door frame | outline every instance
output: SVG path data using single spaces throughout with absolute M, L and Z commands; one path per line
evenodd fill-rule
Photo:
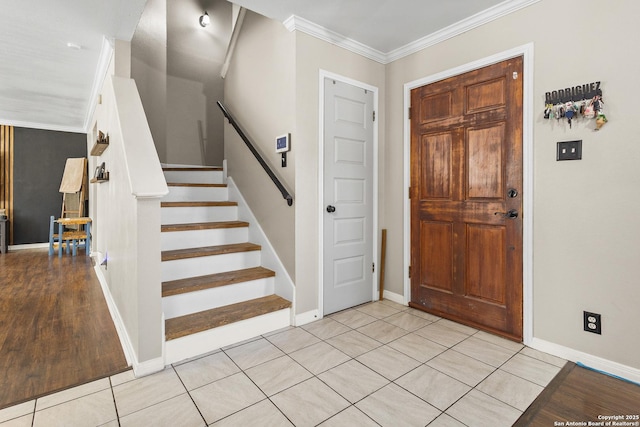
M 323 245 L 324 219 L 324 114 L 325 77 L 334 80 L 374 92 L 373 108 L 376 113 L 376 118 L 373 129 L 373 169 L 372 173 L 373 185 L 373 215 L 372 228 L 373 262 L 377 264 L 378 247 L 378 175 L 378 135 L 380 115 L 378 106 L 379 88 L 344 76 L 321 69 L 319 71 L 318 146 L 318 261 L 318 319 L 324 318 L 324 298 L 323 294 L 324 286 L 324 249 Z M 376 268 L 372 276 L 372 300 L 377 300 L 377 285 L 380 266 L 376 264 Z
M 409 196 L 411 155 L 410 151 L 411 135 L 411 129 L 409 115 L 409 108 L 411 104 L 411 90 L 423 86 L 519 56 L 523 57 L 523 134 L 523 268 L 523 342 L 526 346 L 531 343 L 533 336 L 533 182 L 533 86 L 534 82 L 533 75 L 534 44 L 530 43 L 453 68 L 404 84 L 404 125 L 404 228 L 403 232 L 404 248 L 403 266 L 404 270 L 404 305 L 408 304 L 411 298 L 411 282 L 408 274 L 411 252 L 411 206 Z

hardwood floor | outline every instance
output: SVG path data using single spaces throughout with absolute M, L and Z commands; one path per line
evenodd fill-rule
M 46 249 L 15 251 L 0 255 L 0 408 L 111 375 L 129 369 L 98 281 L 93 270 L 91 259 L 80 250 L 77 256 L 49 257 Z
M 622 425 L 635 426 L 640 425 L 640 393 L 640 386 L 588 369 L 579 366 L 569 361 L 553 380 L 523 414 L 513 426 L 518 427 L 538 427 L 559 426 L 578 425 Z M 600 418 L 607 416 L 622 416 L 618 419 L 611 418 L 605 419 Z M 607 421 L 621 422 L 621 424 L 607 424 Z

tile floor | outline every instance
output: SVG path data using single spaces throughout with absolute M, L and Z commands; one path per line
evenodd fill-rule
M 347 310 L 303 326 L 279 331 L 222 349 L 199 358 L 170 366 L 160 373 L 135 379 L 130 371 L 9 408 L 0 411 L 0 427 L 89 426 L 282 426 L 456 426 L 491 427 L 510 426 L 559 371 L 565 361 L 510 341 L 385 300 Z

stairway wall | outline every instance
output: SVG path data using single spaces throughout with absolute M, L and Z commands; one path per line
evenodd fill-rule
M 216 105 L 217 101 L 223 98 L 223 82 L 220 73 L 231 34 L 232 14 L 232 4 L 224 0 L 204 0 L 199 2 L 178 0 L 148 0 L 132 40 L 132 75 L 139 87 L 158 153 L 162 162 L 178 164 L 221 165 L 223 158 L 223 117 Z M 206 29 L 200 26 L 198 19 L 205 9 L 209 12 L 211 23 Z M 202 144 L 199 129 L 201 127 L 204 139 Z
M 295 200 L 296 147 L 308 142 L 296 139 L 295 118 L 295 93 L 292 83 L 295 78 L 294 37 L 279 22 L 268 19 L 247 11 L 234 56 L 225 81 L 225 103 L 275 172 L 281 176 L 286 186 L 293 192 Z M 289 207 L 269 178 L 232 127 L 225 124 L 225 158 L 227 162 L 229 176 L 233 178 L 269 239 L 291 277 L 295 276 L 295 206 Z M 280 167 L 280 155 L 275 152 L 275 137 L 291 132 L 292 150 L 288 154 L 288 164 L 286 168 Z
M 248 11 L 225 83 L 225 102 L 252 139 L 256 140 L 270 162 L 284 177 L 288 185 L 295 190 L 293 207 L 288 209 L 283 201 L 271 184 L 230 127 L 225 131 L 225 157 L 229 163 L 229 174 L 237 183 L 296 284 L 296 314 L 301 322 L 311 319 L 321 311 L 319 296 L 321 285 L 319 278 L 319 216 L 322 208 L 319 204 L 319 150 L 318 146 L 319 100 L 319 76 L 321 69 L 366 83 L 379 89 L 379 105 L 384 106 L 386 66 L 300 32 L 289 32 L 281 23 Z M 292 150 L 288 155 L 289 166 L 281 169 L 279 155 L 274 152 L 274 137 L 287 132 L 292 133 Z M 379 122 L 379 156 L 384 155 L 384 125 Z M 379 193 L 379 206 L 384 206 L 384 201 Z M 384 179 L 383 171 L 379 171 L 379 179 Z M 379 223 L 383 227 L 383 217 L 379 215 Z M 246 176 L 245 170 L 253 170 Z

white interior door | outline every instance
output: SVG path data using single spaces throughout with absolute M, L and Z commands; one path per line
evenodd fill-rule
M 373 300 L 374 206 L 373 193 L 374 111 L 374 96 L 372 91 L 327 78 L 324 85 L 324 173 L 323 268 L 323 311 L 324 315 Z

